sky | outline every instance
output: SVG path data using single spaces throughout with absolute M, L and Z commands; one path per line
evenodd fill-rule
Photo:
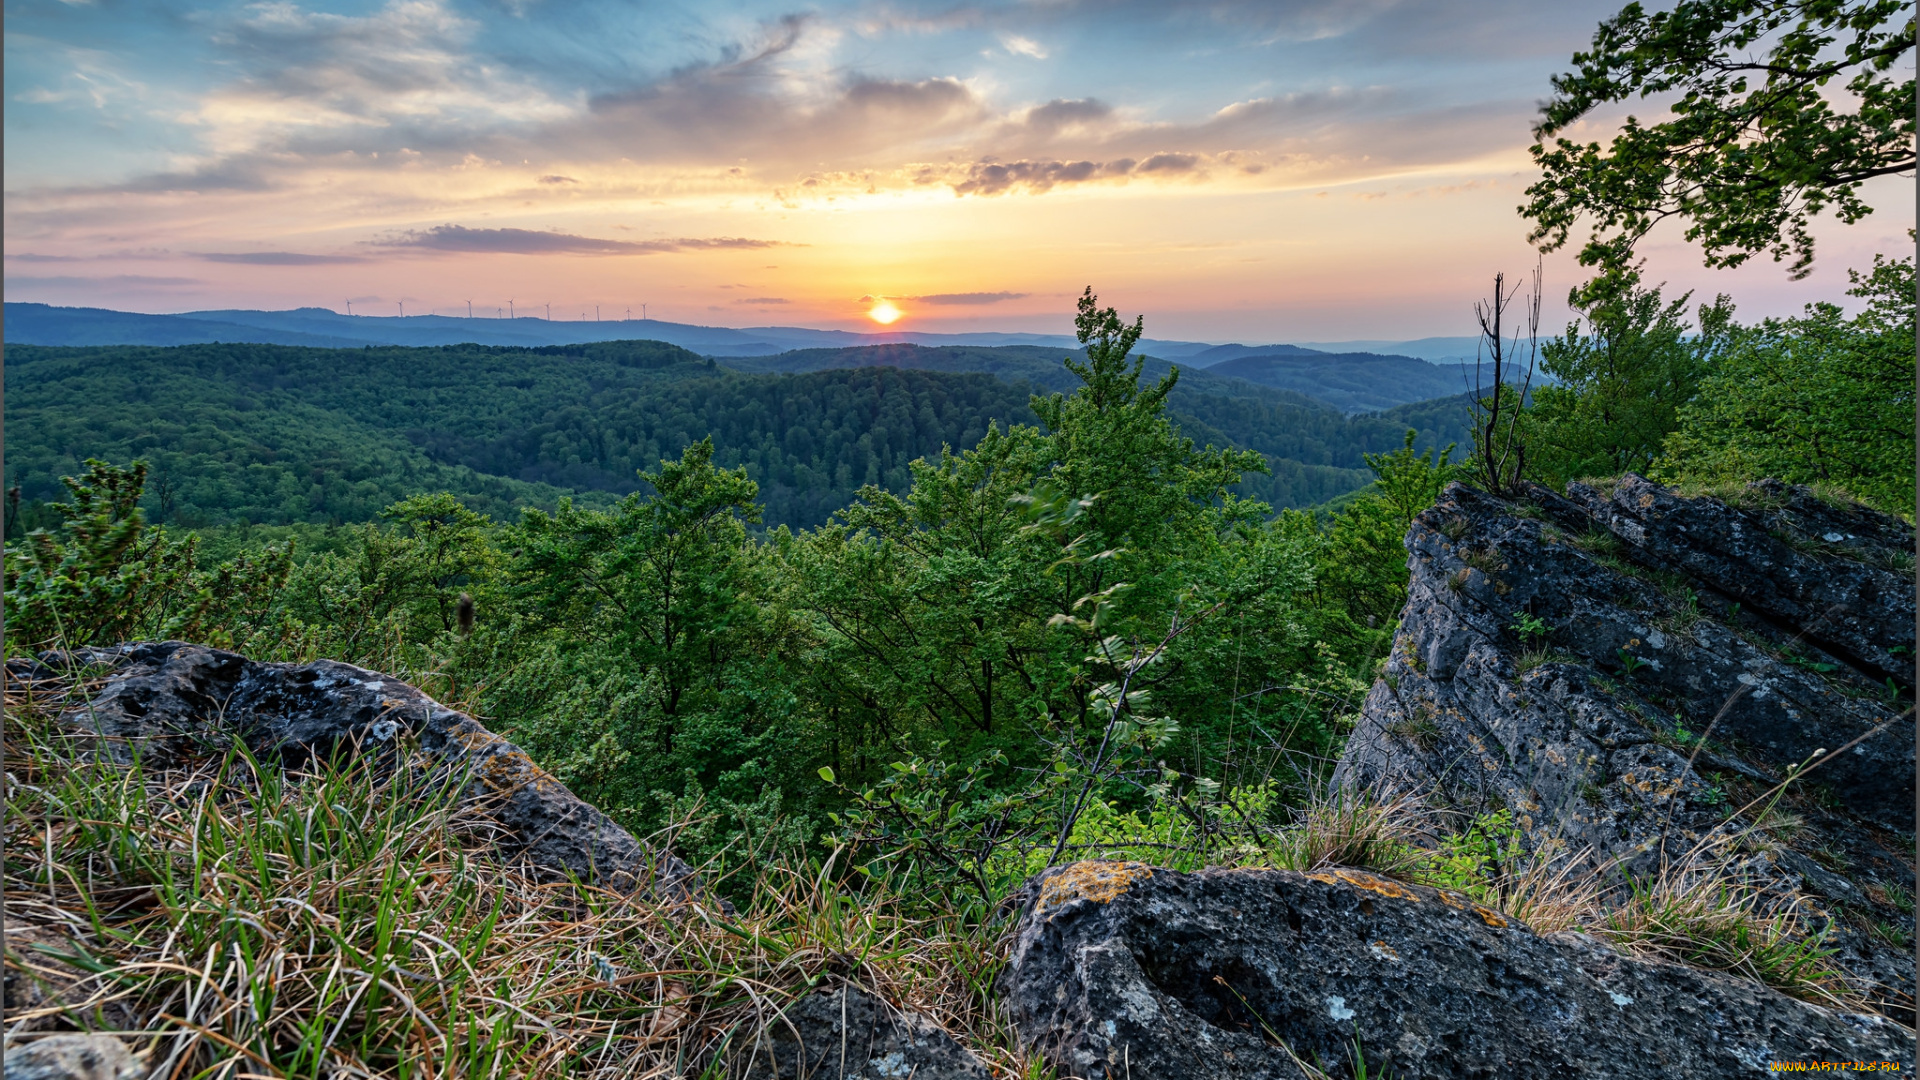
M 1465 335 L 1494 273 L 1527 274 L 1536 261 L 1516 208 L 1532 178 L 1530 125 L 1550 82 L 1618 2 L 1511 0 L 1103 0 L 661 3 L 614 0 L 393 0 L 383 3 L 179 3 L 172 0 L 9 0 L 5 8 L 5 298 L 151 312 L 317 306 L 369 315 L 517 312 L 565 319 L 636 316 L 710 325 L 877 329 L 876 310 L 900 330 L 1070 332 L 1074 300 L 1087 285 L 1158 338 L 1265 343 Z M 1764 256 L 1737 270 L 1708 270 L 1671 224 L 1643 244 L 1651 279 L 1702 296 L 1731 293 L 1745 316 L 1794 314 L 1809 300 L 1842 300 L 1848 267 L 1912 249 L 1913 179 L 1890 176 L 1865 191 L 1879 212 L 1850 227 L 1824 219 L 1814 275 L 1797 283 Z M 1567 251 L 1544 257 L 1549 325 L 1565 322 L 1564 293 L 1584 277 Z M 1593 118 L 1575 137 L 1602 139 L 1625 112 Z

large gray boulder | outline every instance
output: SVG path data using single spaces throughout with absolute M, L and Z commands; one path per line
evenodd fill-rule
M 1392 649 L 1336 772 L 1337 783 L 1362 788 L 1422 791 L 1435 805 L 1469 814 L 1507 809 L 1534 850 L 1551 846 L 1616 884 L 1708 861 L 1730 866 L 1782 906 L 1794 904 L 1825 931 L 1855 989 L 1894 1016 L 1913 1016 L 1914 783 L 1912 530 L 1902 522 L 1858 507 L 1828 505 L 1802 489 L 1756 484 L 1736 506 L 1715 498 L 1688 498 L 1631 474 L 1605 492 L 1575 483 L 1566 499 L 1537 487 L 1508 500 L 1452 484 L 1409 530 L 1410 595 Z M 1819 753 L 1844 750 L 1789 786 L 1767 821 L 1736 813 Z M 1538 619 L 1545 638 L 1519 633 L 1524 618 Z
M 1419 1080 L 1566 1078 L 1764 1077 L 1778 1061 L 1896 1061 L 1913 1068 L 1913 1033 L 1885 1017 L 1830 1011 L 1750 982 L 1677 965 L 1629 959 L 1579 934 L 1540 935 L 1464 897 L 1348 870 L 1306 874 L 1279 870 L 1174 872 L 1132 863 L 1082 863 L 1046 872 L 1028 885 L 1001 989 L 1022 1039 L 1054 1059 L 1062 1076 L 1144 1080 L 1305 1080 L 1302 1063 L 1350 1077 L 1363 1057 L 1370 1075 Z
M 236 653 L 183 642 L 141 642 L 109 648 L 44 654 L 33 662 L 9 662 L 9 679 L 67 697 L 61 724 L 95 739 L 100 755 L 126 764 L 138 758 L 146 768 L 173 768 L 193 755 L 218 750 L 237 737 L 258 757 L 298 768 L 315 760 L 417 747 L 441 779 L 459 785 L 500 827 L 503 852 L 555 877 L 568 875 L 625 891 L 657 889 L 674 896 L 691 895 L 695 871 L 677 857 L 644 844 L 536 765 L 525 752 L 463 713 L 447 708 L 405 682 L 349 664 L 326 660 L 300 665 L 252 661 Z

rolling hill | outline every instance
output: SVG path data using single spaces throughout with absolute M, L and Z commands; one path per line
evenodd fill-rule
M 152 462 L 151 510 L 157 518 L 187 524 L 366 521 L 396 499 L 421 491 L 447 489 L 498 517 L 569 494 L 599 502 L 637 489 L 637 472 L 711 434 L 721 464 L 746 466 L 760 486 L 768 525 L 817 526 L 867 482 L 903 490 L 911 460 L 973 445 L 989 423 L 1033 423 L 1029 395 L 1072 386 L 1055 350 L 1018 347 L 947 352 L 898 346 L 856 368 L 786 353 L 785 372 L 735 372 L 685 349 L 659 342 L 620 342 L 531 348 L 462 346 L 329 349 L 247 344 L 84 348 L 14 347 L 7 349 L 9 450 L 6 482 L 30 502 L 59 496 L 58 476 L 77 473 L 87 457 Z M 1280 507 L 1314 505 L 1369 482 L 1362 455 L 1399 446 L 1408 424 L 1395 414 L 1348 416 L 1298 394 L 1185 371 L 1168 405 L 1174 420 L 1193 439 L 1262 451 L 1274 474 L 1247 476 L 1243 491 Z M 1421 421 L 1423 443 L 1457 440 L 1462 426 L 1445 404 Z

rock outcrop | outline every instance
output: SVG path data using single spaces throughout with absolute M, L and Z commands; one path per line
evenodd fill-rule
M 106 1035 L 62 1034 L 20 1043 L 6 1050 L 2 1069 L 9 1080 L 132 1080 L 145 1074 L 146 1070 L 118 1038 Z
M 992 1074 L 980 1060 L 927 1017 L 894 1008 L 857 988 L 843 987 L 831 992 L 812 992 L 788 1006 L 765 1026 L 761 1035 L 733 1065 L 730 1073 L 746 1080 L 988 1080 Z
M 1605 492 L 1574 483 L 1566 499 L 1538 487 L 1508 501 L 1456 484 L 1415 521 L 1406 539 L 1411 571 L 1409 598 L 1393 648 L 1335 776 L 1338 783 L 1381 789 L 1419 789 L 1432 803 L 1469 814 L 1509 810 L 1534 850 L 1549 846 L 1618 885 L 1711 860 L 1823 924 L 1855 989 L 1893 1015 L 1911 1018 L 1913 1009 L 1914 633 L 1913 529 L 1864 508 L 1828 505 L 1804 489 L 1754 484 L 1736 501 L 1687 497 L 1631 474 Z M 1773 799 L 1794 768 L 1812 765 Z
M 1052 1057 L 1062 1076 L 1124 1080 L 1306 1080 L 1308 1064 L 1335 1076 L 1371 1075 L 1407 1078 L 1636 1078 L 1766 1076 L 1779 1061 L 1887 1061 L 1913 1068 L 1913 1033 L 1885 1017 L 1834 1012 L 1740 979 L 1672 964 L 1631 959 L 1577 933 L 1541 936 L 1462 896 L 1346 870 L 1307 874 L 1277 870 L 1174 872 L 1137 864 L 1092 862 L 1050 870 L 1029 885 L 1001 989 L 1023 1039 Z
M 9 662 L 9 680 L 43 686 L 68 698 L 60 720 L 65 728 L 94 738 L 100 754 L 120 762 L 164 769 L 239 739 L 257 756 L 297 767 L 319 758 L 416 746 L 444 779 L 461 785 L 501 828 L 502 851 L 552 875 L 568 875 L 627 891 L 658 888 L 664 895 L 685 896 L 693 887 L 694 870 L 671 854 L 651 849 L 534 764 L 525 753 L 466 714 L 447 708 L 400 680 L 348 664 L 325 660 L 299 665 L 253 661 L 232 652 L 182 642 L 150 642 L 43 655 L 33 662 Z M 104 671 L 97 679 L 75 680 L 76 673 Z

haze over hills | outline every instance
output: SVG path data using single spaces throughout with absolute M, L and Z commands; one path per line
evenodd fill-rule
M 795 349 L 900 343 L 991 346 L 1030 345 L 1074 349 L 1078 343 L 1068 334 L 974 332 L 945 334 L 902 330 L 865 333 L 795 327 L 726 328 L 652 320 L 558 321 L 522 314 L 514 318 L 344 315 L 323 307 L 277 311 L 229 309 L 157 314 L 12 302 L 5 304 L 5 336 L 8 343 L 61 346 L 194 344 L 218 341 L 339 347 L 373 345 L 437 345 L 462 344 L 534 346 L 637 339 L 666 341 L 708 356 L 760 356 Z M 1225 344 L 1145 338 L 1139 351 L 1201 367 L 1245 355 L 1371 352 L 1435 359 L 1473 357 L 1473 338 L 1432 338 L 1399 344 L 1382 341 L 1259 345 Z

